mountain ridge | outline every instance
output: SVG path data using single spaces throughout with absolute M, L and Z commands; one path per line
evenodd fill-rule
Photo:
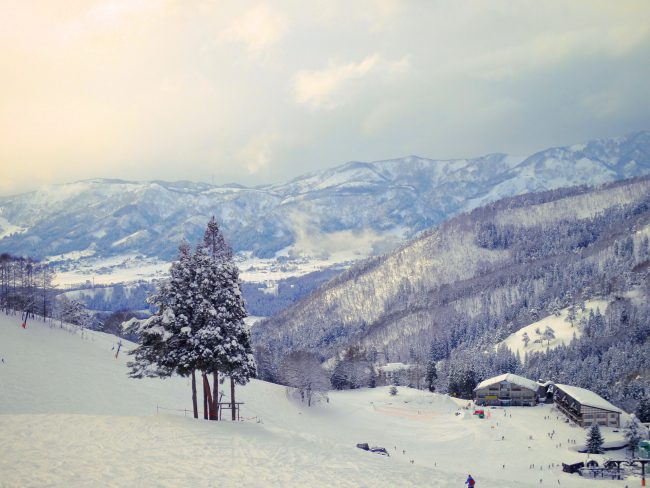
M 513 157 L 499 152 L 473 158 L 435 160 L 414 156 L 370 162 L 351 161 L 335 167 L 298 176 L 286 182 L 252 187 L 235 184 L 219 185 L 183 180 L 172 182 L 157 180 L 141 182 L 117 179 L 94 178 L 66 184 L 54 185 L 32 192 L 0 198 L 0 247 L 5 251 L 43 258 L 74 252 L 84 252 L 102 258 L 126 252 L 169 260 L 175 255 L 176 247 L 183 238 L 195 242 L 206 219 L 215 214 L 235 251 L 247 251 L 261 257 L 271 257 L 280 251 L 300 254 L 305 227 L 315 243 L 328 234 L 342 239 L 345 232 L 366 233 L 374 248 L 386 249 L 386 235 L 391 234 L 390 242 L 407 239 L 449 217 L 507 196 L 583 184 L 595 185 L 650 173 L 650 131 L 638 131 L 625 136 L 599 139 L 580 144 L 543 150 L 526 157 Z

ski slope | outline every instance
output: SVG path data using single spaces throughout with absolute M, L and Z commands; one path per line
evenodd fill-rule
M 543 352 L 547 350 L 556 348 L 560 345 L 567 345 L 572 341 L 574 337 L 579 337 L 583 334 L 578 325 L 581 319 L 588 316 L 590 312 L 599 310 L 603 315 L 606 311 L 608 306 L 607 300 L 590 300 L 585 302 L 584 307 L 584 311 L 577 307 L 576 316 L 573 326 L 568 318 L 569 312 L 568 308 L 562 309 L 559 316 L 552 315 L 545 317 L 540 320 L 522 328 L 509 336 L 495 347 L 504 344 L 515 354 L 519 353 L 522 360 L 524 359 L 526 353 L 537 352 Z M 542 335 L 546 327 L 551 327 L 554 331 L 555 338 L 548 341 L 535 332 L 539 330 Z M 524 333 L 528 334 L 530 341 L 527 347 L 524 345 L 523 338 Z
M 309 408 L 289 398 L 284 387 L 257 381 L 238 389 L 238 400 L 244 401 L 242 422 L 192 420 L 183 410 L 191 410 L 189 383 L 184 378 L 132 380 L 126 376 L 126 354 L 115 358 L 115 337 L 96 332 L 79 332 L 65 326 L 34 321 L 22 330 L 18 317 L 0 315 L 0 420 L 0 487 L 284 487 L 462 487 L 469 472 L 477 479 L 477 488 L 512 488 L 548 486 L 591 487 L 599 483 L 561 472 L 560 463 L 584 460 L 587 456 L 576 452 L 587 432 L 564 423 L 549 406 L 489 410 L 489 417 L 481 421 L 462 408 L 468 402 L 401 387 L 397 396 L 391 398 L 387 388 L 332 392 L 328 401 Z M 354 447 L 359 441 L 388 448 L 390 458 L 366 452 Z M 630 478 L 626 481 L 604 481 L 598 486 L 621 487 L 638 483 Z M 602 429 L 607 441 L 620 441 L 622 434 Z M 575 439 L 578 445 L 567 445 L 567 439 Z M 555 431 L 553 440 L 546 434 Z

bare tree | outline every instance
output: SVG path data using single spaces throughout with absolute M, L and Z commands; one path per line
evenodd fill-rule
M 295 388 L 300 395 L 301 401 L 307 401 L 308 406 L 311 406 L 312 402 L 316 397 L 325 396 L 330 386 L 328 376 L 317 357 L 312 353 L 301 351 L 297 351 L 288 355 L 280 364 L 279 373 L 281 381 L 288 386 Z

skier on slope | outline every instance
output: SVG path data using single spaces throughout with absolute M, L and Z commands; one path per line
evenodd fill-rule
M 475 484 L 475 480 L 472 478 L 471 474 L 468 474 L 468 477 L 465 483 L 467 486 L 468 484 L 468 488 L 474 488 Z

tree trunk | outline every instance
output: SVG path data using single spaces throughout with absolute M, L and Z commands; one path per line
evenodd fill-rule
M 209 415 L 208 406 L 208 391 L 209 385 L 206 385 L 207 378 L 205 374 L 206 373 L 202 373 L 203 395 L 203 415 L 205 420 L 208 420 L 208 413 Z
M 207 374 L 203 373 L 204 397 L 204 418 L 207 419 L 213 420 L 214 404 L 214 400 L 211 390 L 209 380 Z
M 193 415 L 195 419 L 198 419 L 198 415 L 197 394 L 196 389 L 195 372 L 196 371 L 192 370 L 191 377 L 192 397 L 193 411 Z
M 213 390 L 212 403 L 210 411 L 210 420 L 218 420 L 218 404 L 219 400 L 218 391 L 218 373 L 216 370 L 213 374 Z
M 230 380 L 231 392 L 231 406 L 232 420 L 235 421 L 236 419 L 236 415 L 235 406 L 236 408 L 235 401 L 235 382 L 233 378 L 231 376 Z

